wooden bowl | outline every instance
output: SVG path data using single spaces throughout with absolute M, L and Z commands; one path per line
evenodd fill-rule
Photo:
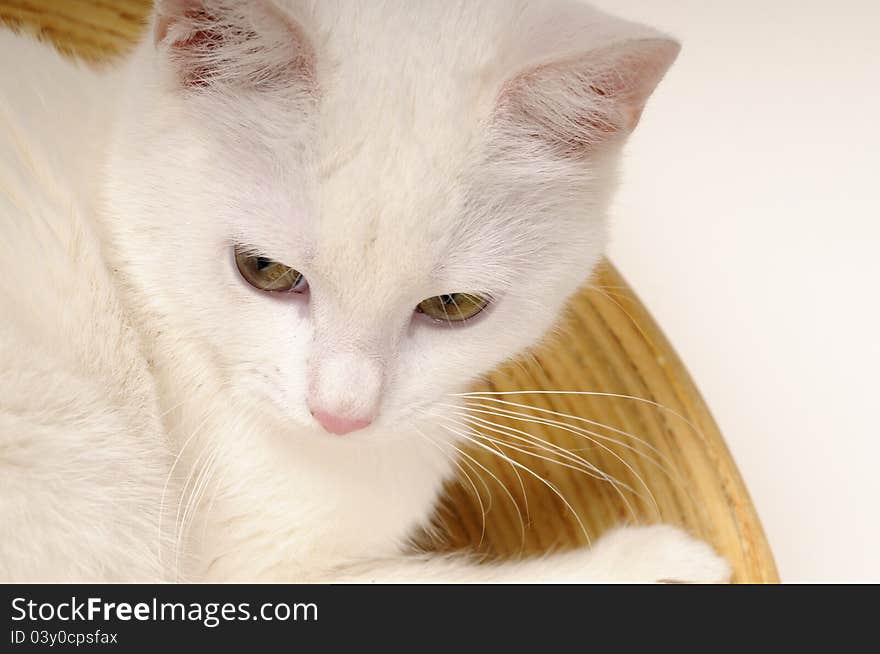
M 560 332 L 527 356 L 492 373 L 466 400 L 471 410 L 461 419 L 481 433 L 459 458 L 462 476 L 449 486 L 435 520 L 438 529 L 417 539 L 420 546 L 439 550 L 470 549 L 494 557 L 518 556 L 583 545 L 616 524 L 665 522 L 679 525 L 711 543 L 733 564 L 735 582 L 777 582 L 778 578 L 772 554 L 742 478 L 698 390 L 663 334 L 617 272 L 607 263 L 572 301 Z M 150 5 L 146 0 L 67 0 L 0 0 L 0 20 L 53 41 L 60 49 L 94 61 L 124 50 L 140 33 Z

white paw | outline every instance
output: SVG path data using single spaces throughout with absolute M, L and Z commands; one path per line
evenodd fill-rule
M 642 527 L 625 527 L 611 531 L 598 540 L 591 550 L 593 568 L 611 581 L 649 583 L 727 583 L 730 579 L 731 571 L 728 563 L 715 552 L 711 546 L 689 535 L 681 529 L 665 525 Z

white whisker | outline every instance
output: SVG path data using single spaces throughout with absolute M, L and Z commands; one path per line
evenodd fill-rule
M 491 391 L 452 393 L 451 397 L 473 397 L 486 396 L 480 399 L 489 399 L 493 396 L 530 395 L 571 395 L 582 396 L 603 397 L 629 400 L 653 406 L 674 416 L 690 427 L 698 435 L 703 437 L 701 430 L 689 420 L 678 412 L 666 406 L 655 401 L 630 395 L 624 394 L 600 392 L 580 391 L 534 390 L 518 390 L 516 391 Z
M 471 478 L 460 463 L 432 439 L 431 439 L 413 424 L 411 424 L 416 433 L 436 448 L 453 463 L 468 481 L 473 490 L 474 495 L 480 507 L 482 524 L 480 538 L 478 546 L 482 545 L 485 536 L 486 522 L 486 510 L 479 491 Z M 458 448 L 454 448 L 459 451 Z
M 638 521 L 637 515 L 628 499 L 620 489 L 622 487 L 637 496 L 641 496 L 632 487 L 603 471 L 587 460 L 572 454 L 570 451 L 518 429 L 508 427 L 483 419 L 469 416 L 465 413 L 461 413 L 471 425 L 480 426 L 493 432 L 519 440 L 532 442 L 528 439 L 536 439 L 549 446 L 545 451 L 554 454 L 561 454 L 570 461 L 575 461 L 582 465 L 575 465 L 544 456 L 518 447 L 508 442 L 497 441 L 514 450 L 585 474 L 595 479 L 609 483 L 621 498 L 634 521 Z M 510 433 L 511 431 L 523 435 L 519 436 Z
M 547 487 L 558 497 L 572 514 L 577 522 L 588 543 L 591 543 L 591 537 L 583 522 L 568 500 L 564 496 L 554 485 L 533 471 L 528 467 L 504 455 L 462 432 L 445 425 L 439 426 L 480 448 L 501 457 L 510 464 L 525 471 Z M 474 434 L 474 430 L 470 429 L 471 433 Z
M 518 503 L 513 495 L 507 487 L 497 475 L 465 451 L 453 444 L 449 445 L 462 456 L 468 459 L 492 477 L 503 491 L 510 501 L 516 510 L 520 525 L 521 535 L 521 541 L 524 545 L 525 539 L 525 523 Z M 515 467 L 512 467 L 518 479 L 522 491 L 528 517 L 528 507 L 524 484 L 521 477 Z M 488 486 L 481 476 L 477 473 L 491 501 L 492 494 Z M 413 426 L 422 436 L 427 438 L 427 436 L 419 430 L 414 424 Z M 499 451 L 498 454 L 504 457 L 503 453 Z
M 217 446 L 210 448 L 206 448 L 197 458 L 193 465 L 190 473 L 182 490 L 181 500 L 178 504 L 177 523 L 177 547 L 175 551 L 175 568 L 177 577 L 179 578 L 180 560 L 181 550 L 185 543 L 188 524 L 187 518 L 193 510 L 199 498 L 201 490 L 217 452 Z M 193 473 L 198 468 L 198 473 L 188 494 L 186 491 Z M 201 463 L 203 456 L 206 460 L 203 464 Z M 181 507 L 183 511 L 181 516 Z
M 610 442 L 635 453 L 654 465 L 668 477 L 672 479 L 670 472 L 656 460 L 632 446 L 617 439 L 612 438 L 587 429 L 555 420 L 530 415 L 525 413 L 496 408 L 481 404 L 475 405 L 468 403 L 467 410 L 477 413 L 482 413 L 515 419 L 520 421 L 556 427 L 562 430 L 584 438 L 606 452 L 610 454 L 624 465 L 639 481 L 651 497 L 659 518 L 659 508 L 650 490 L 635 469 L 618 454 L 604 444 L 597 442 L 596 438 Z M 566 414 L 558 414 L 575 419 L 578 417 Z M 473 408 L 474 406 L 486 408 L 484 410 Z
M 518 480 L 522 494 L 526 516 L 524 521 L 521 509 L 518 503 L 511 492 L 503 482 L 493 473 L 483 466 L 481 466 L 489 472 L 509 498 L 517 512 L 521 530 L 521 547 L 525 546 L 525 532 L 526 522 L 531 523 L 531 519 L 525 487 L 525 485 L 519 472 L 515 467 L 511 466 L 511 468 Z M 503 453 L 497 445 L 490 444 L 502 457 Z M 461 449 L 456 447 L 456 449 L 464 455 L 473 458 Z
M 453 414 L 464 417 L 469 423 L 484 425 L 496 433 L 507 436 L 539 450 L 553 454 L 559 454 L 565 459 L 578 465 L 565 464 L 556 460 L 547 459 L 564 466 L 581 471 L 596 479 L 603 481 L 610 481 L 609 476 L 591 462 L 558 445 L 529 433 L 512 427 L 508 427 L 479 417 L 470 415 L 466 409 L 461 408 Z M 540 456 L 535 453 L 526 451 L 529 455 Z M 627 486 L 628 491 L 635 492 L 632 488 Z M 454 405 L 445 405 L 454 409 Z M 451 419 L 447 416 L 441 416 L 447 419 Z M 504 443 L 512 447 L 510 443 Z M 507 430 L 503 432 L 498 429 Z M 584 471 L 580 466 L 585 467 Z M 485 411 L 481 413 L 491 413 Z
M 160 504 L 159 513 L 160 517 L 159 528 L 159 536 L 160 542 L 163 538 L 162 529 L 165 522 L 165 507 L 168 488 L 171 480 L 185 450 L 211 417 L 209 412 L 199 423 L 192 432 L 176 455 L 163 485 L 163 489 L 160 498 Z M 178 498 L 178 513 L 175 519 L 175 527 L 177 524 L 177 517 L 179 517 L 179 502 L 180 498 Z M 174 545 L 177 550 L 180 546 L 180 544 L 175 541 Z M 177 554 L 174 558 L 177 559 Z
M 548 409 L 494 398 L 477 398 L 481 401 L 520 408 L 570 419 L 603 429 L 630 438 L 655 454 L 666 463 L 672 466 L 672 462 L 666 455 L 646 441 L 629 432 L 610 425 L 578 416 Z M 466 398 L 469 406 L 479 406 L 509 413 L 511 417 L 523 415 L 552 424 L 567 426 L 578 431 L 616 444 L 641 456 L 653 464 L 671 479 L 674 477 L 671 469 L 663 465 L 631 445 L 603 434 L 558 421 L 486 405 L 480 404 L 473 405 L 474 399 Z

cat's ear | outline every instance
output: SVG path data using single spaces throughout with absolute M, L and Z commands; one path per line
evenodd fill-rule
M 193 88 L 225 85 L 237 88 L 262 89 L 289 85 L 297 80 L 312 84 L 314 78 L 315 56 L 312 46 L 301 25 L 278 9 L 268 0 L 158 0 L 154 11 L 153 38 L 158 49 L 169 60 L 182 87 Z
M 636 127 L 648 99 L 678 54 L 680 47 L 676 41 L 652 30 L 614 19 L 611 29 L 594 18 L 596 14 L 590 14 L 593 24 L 584 25 L 584 40 L 595 42 L 597 30 L 606 29 L 606 34 L 598 39 L 601 44 L 588 43 L 578 47 L 577 20 L 557 25 L 556 33 L 563 38 L 542 40 L 543 45 L 531 52 L 531 60 L 506 79 L 498 96 L 496 116 L 517 133 L 539 139 L 557 151 L 570 156 L 586 155 L 628 134 Z M 545 23 L 538 31 L 554 32 Z

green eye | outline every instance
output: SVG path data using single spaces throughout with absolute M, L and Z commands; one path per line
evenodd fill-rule
M 238 269 L 243 278 L 250 284 L 258 289 L 269 292 L 294 292 L 301 293 L 308 289 L 307 281 L 301 273 L 290 267 L 267 258 L 243 253 L 236 247 L 235 258 Z
M 450 293 L 429 298 L 423 301 L 416 307 L 416 311 L 424 314 L 435 321 L 449 323 L 463 322 L 474 317 L 487 307 L 490 302 L 490 297 L 466 293 Z

